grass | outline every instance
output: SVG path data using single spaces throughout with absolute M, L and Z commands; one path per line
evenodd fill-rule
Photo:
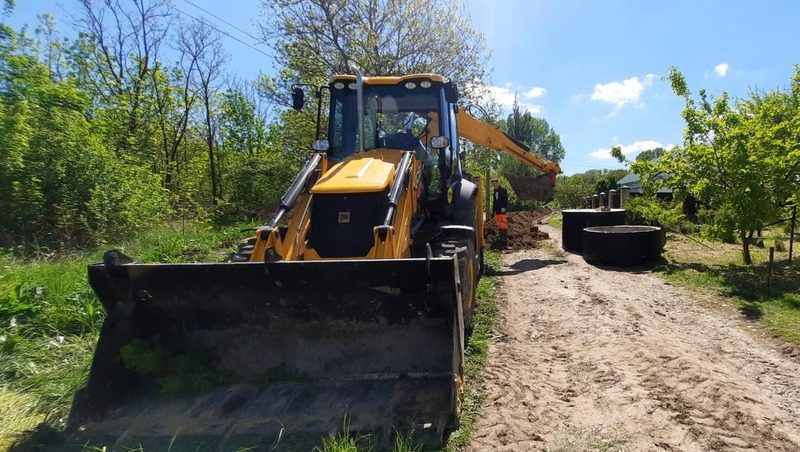
M 0 389 L 0 420 L 0 450 L 6 450 L 11 446 L 13 438 L 27 430 L 31 430 L 44 420 L 45 416 L 37 412 L 36 408 L 37 402 L 37 398 L 30 394 L 25 394 L 6 389 Z
M 789 266 L 787 258 L 789 253 L 777 252 L 770 277 L 767 251 L 759 248 L 752 249 L 754 265 L 748 266 L 741 264 L 740 246 L 717 243 L 702 244 L 682 236 L 670 235 L 665 252 L 666 263 L 654 268 L 668 280 L 678 285 L 719 294 L 729 299 L 744 318 L 772 333 L 800 347 L 800 264 L 797 259 Z
M 562 221 L 563 221 L 561 212 L 559 211 L 554 213 L 548 217 L 547 222 L 549 225 L 555 228 L 560 230 L 562 227 Z
M 334 435 L 333 434 L 323 439 L 321 447 L 314 448 L 314 452 L 355 452 L 368 451 L 372 449 L 371 440 L 370 435 L 357 435 L 351 434 L 349 427 L 349 418 L 346 414 L 343 421 L 343 427 L 342 432 Z
M 486 254 L 487 272 L 479 282 L 477 295 L 478 303 L 473 319 L 473 332 L 467 344 L 464 368 L 465 374 L 465 389 L 459 429 L 451 435 L 445 449 L 450 452 L 462 451 L 468 444 L 480 409 L 486 393 L 482 390 L 483 371 L 488 358 L 488 350 L 498 310 L 496 298 L 497 277 L 493 275 L 500 266 L 500 253 L 490 252 Z
M 545 451 L 550 452 L 594 451 L 603 452 L 620 452 L 633 450 L 629 445 L 629 436 L 621 426 L 610 428 L 599 427 L 587 428 L 570 427 L 557 434 L 555 438 Z
M 35 253 L 20 247 L 0 250 L 0 420 L 0 450 L 4 450 L 16 435 L 41 422 L 54 429 L 63 429 L 74 392 L 85 384 L 94 347 L 104 316 L 103 308 L 88 285 L 86 267 L 88 263 L 101 261 L 104 250 L 116 248 L 134 257 L 140 262 L 171 262 L 222 261 L 246 233 L 240 232 L 247 224 L 218 228 L 196 224 L 180 231 L 168 227 L 144 233 L 126 242 L 103 246 L 91 251 L 59 255 Z

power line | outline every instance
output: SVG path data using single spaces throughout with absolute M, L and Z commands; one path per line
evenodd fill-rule
M 261 40 L 247 31 L 231 23 L 211 12 L 203 8 L 189 0 L 184 0 L 184 2 L 200 10 L 222 22 L 255 40 L 257 44 L 260 43 Z
M 194 16 L 184 11 L 179 8 L 175 7 L 178 12 L 196 21 L 208 26 L 213 29 L 232 39 L 270 58 L 273 56 L 253 46 L 233 35 L 221 29 L 210 23 L 210 22 Z

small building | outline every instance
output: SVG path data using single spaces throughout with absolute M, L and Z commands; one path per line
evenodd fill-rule
M 618 187 L 629 186 L 631 196 L 639 196 L 643 194 L 642 185 L 638 174 L 630 173 L 616 182 Z M 697 214 L 698 204 L 692 195 L 686 195 L 683 201 L 682 211 L 690 221 L 697 221 Z M 656 197 L 665 201 L 671 201 L 673 196 L 673 189 L 668 187 L 661 187 L 655 193 Z M 668 179 L 668 175 L 662 172 L 653 176 L 654 179 L 659 179 L 664 180 Z
M 639 175 L 634 173 L 630 173 L 617 181 L 617 187 L 620 188 L 624 186 L 629 187 L 631 196 L 638 196 L 644 193 L 643 192 L 642 186 Z M 658 198 L 667 200 L 671 199 L 673 190 L 667 187 L 661 187 L 656 191 L 656 195 Z M 668 176 L 664 173 L 658 173 L 652 177 L 655 179 L 667 180 Z

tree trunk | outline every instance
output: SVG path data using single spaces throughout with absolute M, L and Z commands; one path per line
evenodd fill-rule
M 212 205 L 216 206 L 218 197 L 220 196 L 218 185 L 218 178 L 217 169 L 215 161 L 214 148 L 214 131 L 212 122 L 210 100 L 208 85 L 204 83 L 204 103 L 205 111 L 206 133 L 206 142 L 208 150 L 209 160 L 210 175 L 212 187 Z
M 753 235 L 754 230 L 750 230 L 749 233 L 745 230 L 741 230 L 740 235 L 742 242 L 742 255 L 744 264 L 748 265 L 752 265 L 752 261 L 750 253 L 750 241 Z

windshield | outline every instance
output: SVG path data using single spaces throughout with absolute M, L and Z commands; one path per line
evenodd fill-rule
M 441 134 L 439 130 L 440 87 L 434 86 L 427 88 L 417 87 L 409 90 L 403 86 L 387 85 L 372 86 L 364 85 L 364 142 L 365 150 L 377 148 L 389 148 L 415 151 L 424 156 L 428 140 L 432 137 Z M 330 157 L 335 160 L 340 160 L 356 152 L 358 148 L 358 122 L 357 118 L 356 91 L 346 87 L 341 89 L 332 88 L 330 132 Z

